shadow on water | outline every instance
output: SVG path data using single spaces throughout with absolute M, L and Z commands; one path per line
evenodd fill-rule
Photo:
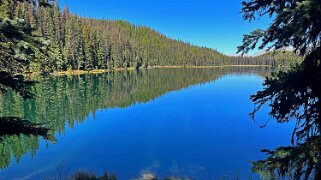
M 6 136 L 11 136 L 23 134 L 29 136 L 33 136 L 31 135 L 37 136 L 41 136 L 45 138 L 45 139 L 49 139 L 49 133 L 48 135 L 49 129 L 49 128 L 44 127 L 43 128 L 41 124 L 34 124 L 27 120 L 22 119 L 18 117 L 3 117 L 1 118 L 0 119 L 0 142 Z
M 189 86 L 211 81 L 216 80 L 227 74 L 246 74 L 253 73 L 264 77 L 269 75 L 273 69 L 268 67 L 229 67 L 227 68 L 197 69 L 157 69 L 134 71 L 118 72 L 114 72 L 102 74 L 71 76 L 54 77 L 50 76 L 34 78 L 40 83 L 35 84 L 32 91 L 37 97 L 30 99 L 25 99 L 18 94 L 10 91 L 0 96 L 0 117 L 7 117 L 13 116 L 17 118 L 2 118 L 0 129 L 1 134 L 0 149 L 0 168 L 8 168 L 10 165 L 10 159 L 14 158 L 17 163 L 27 152 L 35 157 L 41 136 L 55 144 L 54 133 L 63 134 L 65 129 L 66 125 L 71 128 L 87 119 L 91 113 L 94 117 L 96 110 L 119 107 L 121 108 L 130 106 L 137 103 L 146 103 L 168 92 L 178 90 Z M 48 134 L 49 129 L 51 133 Z

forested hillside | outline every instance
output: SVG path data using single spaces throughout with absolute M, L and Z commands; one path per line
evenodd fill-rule
M 225 56 L 209 48 L 197 47 L 185 42 L 170 39 L 159 33 L 146 27 L 134 25 L 124 21 L 98 20 L 80 17 L 70 13 L 67 6 L 62 12 L 57 5 L 47 7 L 43 6 L 39 7 L 26 2 L 21 2 L 16 6 L 10 7 L 11 4 L 3 2 L 1 9 L 8 10 L 8 17 L 23 19 L 32 32 L 34 36 L 44 37 L 46 39 L 50 49 L 49 53 L 49 58 L 44 56 L 38 56 L 30 62 L 29 66 L 31 71 L 42 71 L 46 72 L 72 70 L 112 69 L 115 68 L 140 67 L 145 67 L 159 65 L 221 65 Z
M 27 1 L 22 1 L 18 3 L 14 3 L 10 0 L 3 0 L 0 7 L 1 11 L 0 16 L 2 20 L 1 26 L 10 29 L 6 26 L 15 25 L 21 28 L 25 32 L 29 31 L 33 37 L 37 37 L 42 46 L 32 46 L 30 43 L 23 41 L 16 43 L 12 43 L 8 41 L 1 36 L 2 40 L 0 58 L 8 60 L 8 54 L 13 54 L 15 59 L 19 61 L 8 65 L 7 61 L 3 61 L 2 71 L 29 72 L 47 72 L 73 70 L 85 70 L 102 69 L 135 68 L 155 66 L 207 66 L 230 65 L 287 65 L 293 62 L 297 62 L 297 59 L 290 58 L 286 55 L 282 54 L 276 58 L 270 54 L 257 57 L 229 57 L 209 48 L 195 46 L 185 42 L 171 39 L 147 27 L 134 25 L 128 22 L 111 20 L 99 20 L 81 17 L 70 13 L 68 7 L 61 11 L 55 2 L 50 6 L 40 6 L 39 3 L 30 3 Z M 18 64 L 20 61 L 24 64 Z

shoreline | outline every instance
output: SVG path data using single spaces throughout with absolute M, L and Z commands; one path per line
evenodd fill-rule
M 116 69 L 109 70 L 107 69 L 88 70 L 74 70 L 62 71 L 58 72 L 56 71 L 50 74 L 51 75 L 56 76 L 73 75 L 91 74 L 97 74 L 110 72 L 125 71 L 131 71 L 136 69 L 134 68 L 118 68 Z
M 77 70 L 59 71 L 61 72 L 56 71 L 52 73 L 50 73 L 50 75 L 55 76 L 75 75 L 90 74 L 96 74 L 112 72 L 123 71 L 132 71 L 136 69 L 137 68 L 131 67 L 129 68 L 122 68 L 112 69 L 110 70 L 106 69 L 88 70 L 89 71 L 83 70 Z M 176 69 L 183 68 L 188 68 L 192 69 L 203 68 L 214 68 L 233 67 L 272 67 L 274 66 L 266 65 L 223 65 L 221 66 L 154 66 L 147 68 L 139 68 L 142 69 L 173 69 L 178 68 Z M 37 72 L 32 72 L 31 75 L 38 75 L 41 73 Z
M 154 66 L 151 68 L 215 68 L 230 67 L 274 67 L 270 65 L 222 65 L 220 66 Z

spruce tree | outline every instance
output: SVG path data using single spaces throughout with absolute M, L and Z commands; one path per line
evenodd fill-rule
M 267 159 L 253 163 L 254 165 L 253 170 L 259 173 L 265 178 L 273 179 L 279 176 L 284 176 L 291 177 L 295 179 L 321 179 L 321 173 L 321 90 L 321 28 L 321 0 L 285 0 L 281 1 L 275 0 L 252 0 L 248 2 L 243 2 L 243 9 L 244 19 L 250 21 L 254 20 L 258 17 L 266 15 L 273 19 L 272 24 L 266 29 L 258 29 L 247 35 L 244 35 L 243 44 L 239 48 L 239 52 L 246 53 L 250 50 L 257 47 L 261 49 L 267 48 L 279 51 L 284 49 L 289 46 L 294 48 L 294 52 L 303 56 L 303 62 L 286 72 L 282 71 L 273 75 L 265 80 L 265 89 L 250 97 L 257 106 L 252 115 L 264 104 L 268 104 L 272 109 L 270 114 L 278 122 L 282 123 L 291 121 L 295 121 L 296 126 L 293 133 L 292 142 L 293 146 L 287 147 L 281 147 L 273 151 L 268 150 L 264 150 L 268 155 Z

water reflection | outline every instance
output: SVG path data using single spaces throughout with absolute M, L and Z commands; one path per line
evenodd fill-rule
M 76 124 L 81 124 L 90 116 L 95 117 L 97 110 L 111 108 L 124 108 L 137 103 L 145 103 L 155 99 L 163 95 L 168 92 L 178 90 L 193 85 L 216 80 L 225 75 L 230 73 L 239 74 L 258 74 L 263 77 L 269 75 L 272 70 L 267 67 L 231 67 L 227 68 L 203 69 L 157 69 L 137 71 L 119 72 L 115 72 L 103 74 L 73 76 L 55 77 L 40 77 L 36 79 L 41 83 L 36 84 L 34 88 L 34 93 L 38 96 L 34 99 L 25 100 L 17 94 L 10 92 L 0 97 L 0 112 L 2 117 L 13 116 L 22 117 L 29 120 L 34 123 L 39 123 L 44 124 L 58 135 L 64 134 L 67 125 L 72 130 Z M 27 152 L 35 157 L 40 145 L 40 137 L 20 135 L 22 136 L 7 136 L 1 140 L 0 147 L 0 168 L 9 168 L 12 157 L 17 163 Z M 173 173 L 178 172 L 180 168 L 176 162 L 172 162 L 170 166 Z M 191 164 L 187 166 L 191 169 L 205 169 L 202 165 Z M 156 160 L 154 164 L 156 167 L 158 163 Z M 181 142 L 183 146 L 185 142 Z

